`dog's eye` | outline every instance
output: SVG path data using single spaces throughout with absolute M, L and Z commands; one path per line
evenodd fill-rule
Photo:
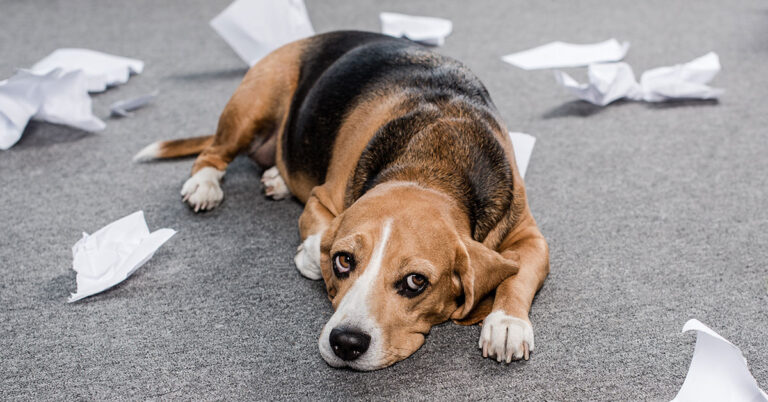
M 333 269 L 337 277 L 342 278 L 349 276 L 349 272 L 353 270 L 355 266 L 354 258 L 351 254 L 344 252 L 340 252 L 333 255 Z
M 429 283 L 426 277 L 422 275 L 413 273 L 406 276 L 397 283 L 396 286 L 398 293 L 404 296 L 409 297 L 414 297 L 418 295 L 424 291 Z

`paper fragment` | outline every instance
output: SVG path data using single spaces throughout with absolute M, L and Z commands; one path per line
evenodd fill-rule
M 603 42 L 592 44 L 573 44 L 558 41 L 527 50 L 503 56 L 502 60 L 525 70 L 574 67 L 584 66 L 595 63 L 620 61 L 624 58 L 630 46 L 629 42 L 620 42 L 615 39 L 610 39 Z
M 260 59 L 273 50 L 283 45 L 296 40 L 314 35 L 314 31 L 308 16 L 303 0 L 236 0 L 210 22 L 211 27 L 228 43 L 243 61 L 252 66 Z
M 131 111 L 144 107 L 155 99 L 160 91 L 156 90 L 151 93 L 128 99 L 115 102 L 110 107 L 111 115 L 119 117 L 128 117 L 132 115 Z
M 446 19 L 433 17 L 415 16 L 387 12 L 383 12 L 379 14 L 382 27 L 382 33 L 388 35 L 396 37 L 402 37 L 425 45 L 434 46 L 440 46 L 444 44 L 446 38 L 452 31 L 452 22 Z
M 35 64 L 31 69 L 35 74 L 45 74 L 59 67 L 65 73 L 82 69 L 87 79 L 89 92 L 100 92 L 106 90 L 110 86 L 126 83 L 131 74 L 139 74 L 143 71 L 144 63 L 140 60 L 113 55 L 88 49 L 70 48 L 62 48 L 56 50 Z
M 36 74 L 30 71 L 20 70 L 11 78 L 0 83 L 0 149 L 6 150 L 15 144 L 20 138 L 29 120 L 32 119 L 70 126 L 87 131 L 98 131 L 104 129 L 105 123 L 92 114 L 92 103 L 88 91 L 88 79 L 81 70 L 64 72 L 60 69 L 55 69 L 45 74 Z
M 720 70 L 719 58 L 716 53 L 711 52 L 688 63 L 667 67 L 661 67 L 649 70 L 642 74 L 640 83 L 637 82 L 630 66 L 625 63 L 615 63 L 593 64 L 588 67 L 588 83 L 579 83 L 567 74 L 560 71 L 555 71 L 555 77 L 558 83 L 566 88 L 581 99 L 597 105 L 604 106 L 616 100 L 624 98 L 637 101 L 658 102 L 676 99 L 717 99 L 724 91 L 720 89 L 710 87 L 706 85 Z
M 702 323 L 695 319 L 690 319 L 684 326 L 682 332 L 697 331 L 697 339 L 690 367 L 682 387 L 672 402 L 702 402 L 711 401 L 715 402 L 742 401 L 763 402 L 768 401 L 768 396 L 758 385 L 748 368 L 747 363 L 740 349 Z
M 536 139 L 534 136 L 519 132 L 508 132 L 513 145 L 516 162 L 521 177 L 524 177 L 527 169 Z
M 157 249 L 177 232 L 171 229 L 160 229 L 150 233 L 144 218 L 143 211 L 138 211 L 107 225 L 91 235 L 84 233 L 82 238 L 73 247 L 73 268 L 77 273 L 77 292 L 71 294 L 67 302 L 73 302 L 101 292 L 112 287 L 125 280 L 152 257 Z

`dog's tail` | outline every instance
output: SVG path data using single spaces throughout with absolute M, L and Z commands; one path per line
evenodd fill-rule
M 213 143 L 214 135 L 201 136 L 183 139 L 164 141 L 159 141 L 151 144 L 142 149 L 133 157 L 133 161 L 138 163 L 161 159 L 165 159 L 182 157 L 196 155 Z

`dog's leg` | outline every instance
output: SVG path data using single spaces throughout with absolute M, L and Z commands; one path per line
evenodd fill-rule
M 294 260 L 297 268 L 302 275 L 310 279 L 317 280 L 322 279 L 320 263 L 321 252 L 320 250 L 321 240 L 326 230 L 335 216 L 335 214 L 327 207 L 328 203 L 322 202 L 324 193 L 320 187 L 316 187 L 313 191 L 305 206 L 304 210 L 299 219 L 299 226 L 302 242 L 298 248 Z
M 190 179 L 184 184 L 181 193 L 184 199 L 195 211 L 212 209 L 222 201 L 223 197 L 220 182 L 229 163 L 241 152 L 246 152 L 263 167 L 275 166 L 275 148 L 277 133 L 281 128 L 288 111 L 297 80 L 301 51 L 304 42 L 300 41 L 285 46 L 269 54 L 250 69 L 226 106 L 219 120 L 217 131 L 212 144 L 202 151 L 195 162 Z
M 261 182 L 266 196 L 274 200 L 280 200 L 289 197 L 291 194 L 285 182 L 281 176 L 276 166 L 273 166 L 262 173 Z
M 502 255 L 519 261 L 519 272 L 501 283 L 497 288 L 492 311 L 484 320 L 479 341 L 479 345 L 484 357 L 495 358 L 498 362 L 523 359 L 528 360 L 530 352 L 534 351 L 534 339 L 532 326 L 529 317 L 529 312 L 534 296 L 543 283 L 549 271 L 548 246 L 536 227 L 532 226 L 527 229 L 528 235 L 522 238 L 507 246 L 502 245 Z

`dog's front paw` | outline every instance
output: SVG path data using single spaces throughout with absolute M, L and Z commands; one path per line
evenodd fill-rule
M 322 275 L 320 265 L 320 244 L 321 234 L 316 234 L 307 237 L 307 238 L 298 248 L 294 260 L 297 268 L 302 275 L 308 279 L 317 280 L 321 279 Z
M 280 200 L 289 197 L 291 193 L 282 177 L 281 176 L 276 166 L 274 166 L 263 172 L 261 179 L 264 191 L 266 196 L 275 200 Z
M 529 359 L 529 355 L 534 349 L 534 339 L 532 327 L 529 321 L 508 315 L 501 311 L 494 311 L 486 317 L 483 323 L 479 343 L 479 348 L 482 349 L 483 357 L 495 358 L 499 362 L 505 361 L 509 364 L 512 360 Z
M 220 179 L 224 176 L 224 172 L 211 167 L 206 167 L 201 169 L 197 172 L 185 182 L 182 188 L 181 193 L 184 202 L 186 202 L 197 212 L 201 210 L 209 210 L 214 208 L 219 205 L 223 198 L 223 192 L 219 184 Z

